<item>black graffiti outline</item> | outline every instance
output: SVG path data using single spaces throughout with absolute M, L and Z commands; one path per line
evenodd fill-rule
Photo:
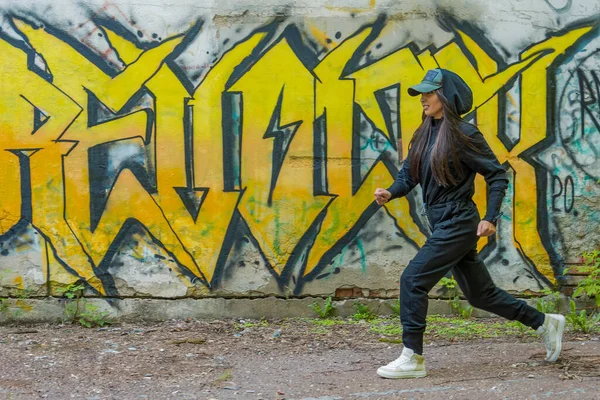
M 573 113 L 580 112 L 581 116 L 581 137 L 585 136 L 585 125 L 584 123 L 586 116 L 591 119 L 598 133 L 600 133 L 600 119 L 596 119 L 591 113 L 582 93 L 584 83 L 589 86 L 589 82 L 583 73 L 581 67 L 586 61 L 592 57 L 600 55 L 600 49 L 597 49 L 580 61 L 576 67 L 570 72 L 563 89 L 558 100 L 559 108 L 563 103 L 567 101 L 568 96 L 567 91 L 571 81 L 577 75 L 580 93 L 579 100 L 579 109 L 574 110 Z M 570 143 L 578 132 L 567 133 L 563 131 L 559 116 L 557 120 L 558 138 L 564 143 Z M 588 167 L 581 164 L 578 160 L 572 149 L 568 146 L 563 146 L 573 163 L 582 171 L 590 175 Z M 592 70 L 592 78 L 598 91 L 595 102 L 600 104 L 600 78 Z M 594 155 L 600 159 L 600 153 Z
M 564 211 L 566 213 L 570 213 L 573 209 L 575 201 L 575 194 L 574 181 L 571 175 L 568 175 L 565 179 L 564 186 L 561 179 L 556 175 L 552 175 L 552 212 L 559 212 Z M 564 206 L 563 211 L 555 205 L 556 204 L 555 200 L 561 198 L 559 197 L 563 196 L 563 202 Z M 558 194 L 555 190 L 555 182 L 557 182 L 560 184 Z M 570 206 L 568 206 L 568 189 L 570 186 Z
M 534 167 L 536 176 L 537 192 L 536 196 L 538 205 L 547 204 L 549 187 L 547 167 L 537 159 L 535 155 L 540 153 L 553 145 L 557 139 L 558 132 L 557 127 L 559 113 L 556 112 L 556 72 L 559 66 L 579 52 L 584 45 L 598 35 L 600 26 L 597 20 L 588 18 L 569 25 L 553 33 L 549 36 L 559 36 L 575 29 L 592 26 L 591 30 L 580 37 L 561 55 L 557 57 L 547 69 L 546 80 L 547 99 L 554 99 L 548 102 L 546 117 L 547 131 L 546 135 L 541 141 L 519 154 L 519 157 Z M 565 265 L 564 259 L 558 252 L 552 242 L 550 224 L 550 217 L 547 207 L 537 207 L 538 230 L 542 244 L 550 258 L 550 262 L 556 276 L 561 275 Z M 550 284 L 547 278 L 542 275 L 535 269 L 536 273 L 546 282 Z M 521 80 L 519 80 L 519 92 L 523 93 Z M 533 44 L 521 52 L 521 54 L 536 45 Z M 522 116 L 522 101 L 519 112 Z M 533 264 L 530 259 L 526 258 L 529 262 Z

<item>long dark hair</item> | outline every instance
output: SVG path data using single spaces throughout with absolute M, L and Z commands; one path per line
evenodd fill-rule
M 443 118 L 439 128 L 437 137 L 430 156 L 430 163 L 433 176 L 438 185 L 448 186 L 457 184 L 464 176 L 464 171 L 458 156 L 459 150 L 465 146 L 477 150 L 470 140 L 459 128 L 462 119 L 450 105 L 440 88 L 435 91 L 443 107 Z M 421 182 L 421 175 L 422 157 L 430 144 L 433 117 L 428 117 L 423 112 L 423 121 L 413 136 L 409 145 L 412 151 L 410 161 L 410 173 L 417 181 Z M 450 160 L 454 162 L 451 170 L 449 164 Z

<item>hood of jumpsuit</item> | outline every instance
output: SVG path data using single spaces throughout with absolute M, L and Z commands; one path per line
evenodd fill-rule
M 465 114 L 470 111 L 473 105 L 473 95 L 472 91 L 465 81 L 460 76 L 453 72 L 445 69 L 440 69 L 443 77 L 442 82 L 442 90 L 444 95 L 455 112 L 460 116 Z

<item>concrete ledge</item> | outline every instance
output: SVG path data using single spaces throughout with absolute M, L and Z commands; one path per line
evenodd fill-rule
M 86 304 L 91 305 L 93 309 L 92 313 L 106 313 L 106 318 L 116 321 L 159 321 L 190 318 L 199 319 L 241 318 L 258 319 L 262 318 L 311 317 L 317 316 L 311 305 L 316 301 L 322 305 L 324 300 L 319 298 L 285 299 L 271 297 L 251 299 L 231 299 L 217 298 L 172 300 L 150 299 L 114 299 L 88 298 L 82 299 L 82 307 Z M 68 299 L 48 298 L 24 299 L 5 299 L 0 304 L 0 323 L 55 323 L 66 319 L 65 309 Z M 368 305 L 369 309 L 379 315 L 393 315 L 392 306 L 396 304 L 396 300 L 385 300 L 360 298 L 335 301 L 335 316 L 347 317 L 356 314 L 355 301 Z M 429 303 L 428 314 L 452 315 L 452 310 L 447 300 L 432 299 Z M 489 317 L 493 315 L 475 308 L 473 317 Z M 528 304 L 535 305 L 535 299 L 527 299 Z M 466 306 L 467 302 L 461 301 L 462 307 Z M 561 303 L 561 311 L 567 311 Z

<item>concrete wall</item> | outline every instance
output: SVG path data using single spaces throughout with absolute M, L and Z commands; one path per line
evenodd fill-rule
M 514 292 L 537 292 L 552 285 L 567 263 L 578 261 L 583 251 L 600 248 L 600 3 L 594 0 L 498 1 L 254 1 L 6 0 L 2 2 L 0 44 L 0 296 L 58 296 L 62 287 L 80 280 L 88 284 L 87 295 L 152 298 L 353 296 L 396 297 L 400 273 L 430 234 L 420 214 L 420 190 L 380 208 L 373 203 L 373 190 L 390 185 L 420 117 L 419 100 L 406 95 L 406 87 L 420 80 L 425 70 L 438 66 L 458 71 L 474 90 L 475 106 L 468 118 L 476 122 L 511 177 L 497 237 L 480 241 L 479 247 L 497 284 Z M 479 178 L 475 198 L 482 215 L 485 211 L 486 183 Z

